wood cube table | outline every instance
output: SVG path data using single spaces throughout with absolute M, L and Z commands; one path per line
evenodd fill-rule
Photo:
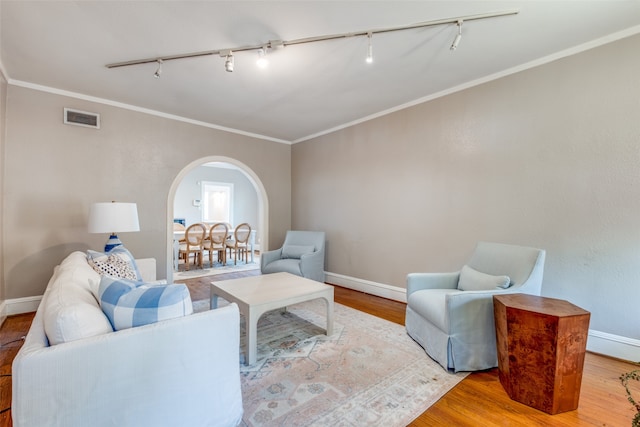
M 500 382 L 511 399 L 551 414 L 577 409 L 578 405 L 587 340 L 590 313 L 566 301 L 524 294 L 507 294 L 493 296 Z

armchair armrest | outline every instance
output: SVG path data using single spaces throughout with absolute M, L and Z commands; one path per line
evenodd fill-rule
M 459 272 L 453 272 L 449 273 L 411 273 L 407 275 L 407 297 L 412 293 L 419 290 L 432 289 L 456 289 L 458 284 Z
M 300 269 L 304 277 L 308 277 L 320 282 L 324 282 L 324 250 L 320 250 L 312 253 L 305 254 L 301 256 L 300 261 Z
M 263 268 L 270 263 L 275 261 L 281 258 L 282 252 L 282 248 L 281 248 L 274 250 L 265 252 L 261 254 L 260 259 L 261 265 L 261 269 L 265 269 Z

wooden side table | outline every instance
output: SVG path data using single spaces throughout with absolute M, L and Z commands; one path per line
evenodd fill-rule
M 590 318 L 590 313 L 566 301 L 524 294 L 507 294 L 493 296 L 500 382 L 511 399 L 551 414 L 577 409 L 578 405 Z

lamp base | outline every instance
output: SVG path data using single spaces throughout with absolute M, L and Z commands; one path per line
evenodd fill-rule
M 105 245 L 104 252 L 108 252 L 115 248 L 115 247 L 123 245 L 122 244 L 122 243 L 119 239 L 115 233 L 110 235 L 109 239 Z

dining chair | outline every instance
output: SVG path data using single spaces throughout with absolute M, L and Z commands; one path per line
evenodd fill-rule
M 175 223 L 174 221 L 173 226 L 173 230 L 174 232 L 178 232 L 185 231 L 186 229 L 185 225 L 184 225 L 180 223 Z M 180 240 L 179 238 L 179 243 L 184 243 L 186 239 L 182 238 Z
M 190 259 L 190 255 L 194 254 L 194 265 L 197 265 L 201 268 L 203 268 L 203 246 L 207 231 L 207 229 L 205 225 L 201 223 L 194 223 L 187 227 L 185 233 L 185 242 L 179 245 L 179 257 L 185 259 L 185 270 L 189 270 Z
M 225 244 L 228 234 L 228 226 L 224 223 L 214 223 L 209 230 L 209 238 L 204 243 L 204 249 L 208 251 L 209 259 L 209 265 L 212 267 L 214 263 L 213 260 L 213 252 L 217 252 L 217 260 L 224 265 L 226 264 L 226 248 Z
M 248 262 L 248 256 L 249 240 L 251 233 L 251 226 L 247 223 L 242 223 L 235 228 L 234 235 L 233 239 L 228 239 L 225 243 L 226 248 L 230 250 L 230 255 L 233 250 L 234 256 L 234 265 L 237 264 L 237 258 L 239 252 L 242 260 L 243 254 L 245 263 Z

